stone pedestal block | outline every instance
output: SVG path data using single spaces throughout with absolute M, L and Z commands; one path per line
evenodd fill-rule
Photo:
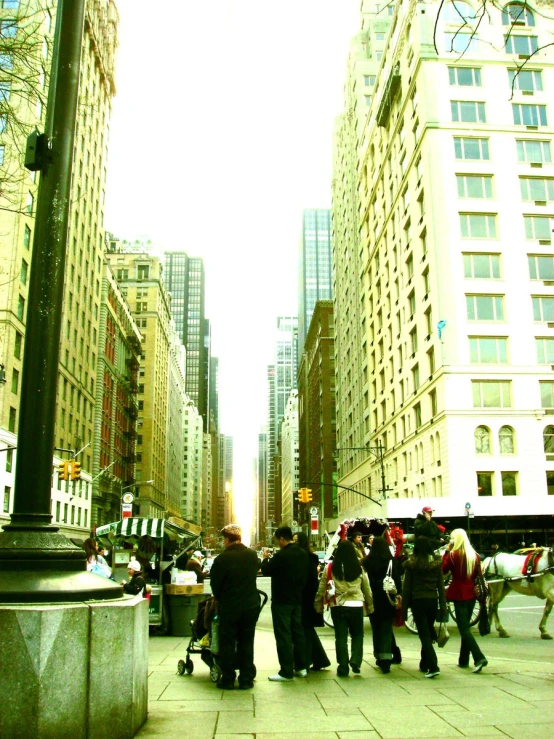
M 72 604 L 0 605 L 0 738 L 5 739 L 90 739 L 107 735 L 112 739 L 126 739 L 134 736 L 147 717 L 148 621 L 148 603 L 140 597 L 126 597 L 116 600 Z

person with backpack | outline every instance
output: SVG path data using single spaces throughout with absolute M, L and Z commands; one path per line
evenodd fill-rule
M 445 622 L 447 611 L 444 583 L 442 573 L 441 559 L 435 556 L 433 545 L 428 537 L 420 536 L 416 540 L 414 545 L 413 554 L 404 564 L 405 576 L 403 584 L 402 607 L 402 615 L 406 620 L 409 607 L 411 608 L 421 644 L 421 658 L 419 666 L 420 671 L 424 672 L 426 678 L 433 678 L 440 675 L 436 653 L 433 646 L 436 636 L 434 624 L 440 611 L 440 622 Z
M 367 576 L 363 570 L 354 545 L 350 540 L 344 540 L 338 544 L 334 558 L 327 566 L 320 581 L 314 605 L 319 614 L 323 612 L 325 601 L 330 605 L 335 634 L 335 643 L 338 677 L 347 677 L 351 667 L 353 673 L 360 674 L 363 657 L 363 644 L 364 612 L 371 614 L 373 610 L 373 599 Z M 348 634 L 351 638 L 351 655 L 348 649 Z
M 369 615 L 373 633 L 373 646 L 376 663 L 385 674 L 390 672 L 390 667 L 392 663 L 400 664 L 401 660 L 400 651 L 395 642 L 393 631 L 393 621 L 396 615 L 397 607 L 397 601 L 402 589 L 401 580 L 398 564 L 393 558 L 389 545 L 383 536 L 375 536 L 370 553 L 363 561 L 363 566 L 368 575 L 373 599 L 374 611 Z M 396 592 L 392 593 L 389 586 L 393 584 Z

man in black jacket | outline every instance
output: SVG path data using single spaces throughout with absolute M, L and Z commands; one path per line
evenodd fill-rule
M 294 545 L 292 532 L 289 527 L 279 527 L 274 535 L 281 549 L 270 559 L 267 551 L 261 566 L 263 574 L 272 578 L 272 618 L 280 668 L 280 672 L 267 678 L 271 681 L 292 681 L 294 676 L 307 677 L 307 671 L 305 639 L 302 623 L 302 594 L 308 575 L 309 562 L 307 553 L 299 547 Z
M 241 541 L 241 530 L 238 525 L 230 524 L 220 530 L 224 540 L 225 550 L 214 559 L 210 574 L 212 592 L 218 603 L 219 641 L 219 658 L 222 674 L 218 687 L 226 689 L 234 688 L 236 673 L 235 669 L 238 660 L 239 675 L 238 680 L 240 689 L 248 689 L 253 687 L 254 671 L 254 636 L 260 608 L 260 599 L 257 589 L 257 577 L 259 562 L 256 552 L 246 547 Z
M 424 536 L 431 540 L 431 543 L 434 549 L 438 549 L 444 541 L 443 535 L 445 528 L 439 525 L 432 519 L 433 511 L 432 507 L 428 506 L 424 506 L 421 513 L 418 514 L 414 524 L 414 529 L 415 537 Z

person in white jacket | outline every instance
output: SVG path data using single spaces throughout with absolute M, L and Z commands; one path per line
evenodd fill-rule
M 352 541 L 344 540 L 338 544 L 333 561 L 327 565 L 321 578 L 314 604 L 316 611 L 323 612 L 325 602 L 330 605 L 335 634 L 336 659 L 338 664 L 337 677 L 347 677 L 351 668 L 353 673 L 359 674 L 363 657 L 363 638 L 364 616 L 373 611 L 373 600 L 367 575 L 363 570 Z M 349 657 L 348 640 L 349 633 L 351 640 L 351 653 Z

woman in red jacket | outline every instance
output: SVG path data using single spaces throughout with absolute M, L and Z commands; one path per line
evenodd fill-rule
M 464 668 L 469 666 L 469 657 L 471 652 L 474 662 L 474 673 L 480 672 L 488 663 L 470 630 L 470 620 L 475 604 L 474 585 L 476 576 L 480 571 L 481 566 L 479 556 L 470 543 L 466 533 L 463 529 L 456 529 L 452 531 L 448 549 L 443 556 L 442 567 L 443 574 L 452 572 L 452 580 L 446 591 L 446 598 L 454 603 L 456 620 L 461 639 L 461 645 L 458 666 Z

